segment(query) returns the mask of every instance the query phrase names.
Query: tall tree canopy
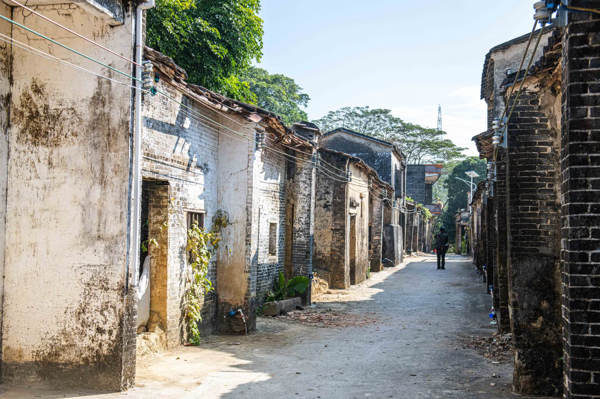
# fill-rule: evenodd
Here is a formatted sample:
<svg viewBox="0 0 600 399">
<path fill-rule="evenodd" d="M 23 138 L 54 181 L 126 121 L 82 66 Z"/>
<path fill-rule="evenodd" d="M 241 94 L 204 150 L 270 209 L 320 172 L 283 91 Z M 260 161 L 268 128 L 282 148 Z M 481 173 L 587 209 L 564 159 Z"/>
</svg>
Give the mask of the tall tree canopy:
<svg viewBox="0 0 600 399">
<path fill-rule="evenodd" d="M 238 77 L 255 60 L 260 61 L 262 54 L 263 21 L 258 15 L 260 8 L 260 0 L 157 0 L 156 7 L 147 12 L 147 45 L 169 56 L 188 73 L 189 81 L 238 100 L 255 103 L 257 97 L 251 92 L 248 84 L 240 81 Z"/>
<path fill-rule="evenodd" d="M 342 127 L 391 142 L 399 146 L 407 158 L 408 164 L 418 164 L 436 162 L 443 162 L 451 160 L 464 158 L 462 152 L 465 148 L 458 147 L 450 140 L 445 138 L 445 132 L 427 128 L 418 125 L 405 122 L 401 119 L 394 116 L 389 109 L 372 109 L 368 107 L 346 107 L 336 111 L 332 111 L 322 118 L 312 122 L 319 126 L 323 132 L 327 132 Z"/>
<path fill-rule="evenodd" d="M 476 184 L 485 179 L 487 172 L 487 168 L 486 161 L 475 156 L 471 156 L 455 165 L 452 170 L 443 183 L 448 194 L 448 198 L 439 222 L 445 227 L 451 241 L 454 242 L 455 228 L 454 215 L 461 209 L 467 209 L 469 205 L 468 202 L 468 193 L 470 190 L 469 184 L 458 179 L 470 181 L 470 179 L 465 173 L 469 171 L 474 171 L 481 176 L 472 180 Z"/>
<path fill-rule="evenodd" d="M 309 95 L 302 92 L 303 89 L 292 79 L 280 74 L 269 74 L 266 70 L 255 67 L 250 67 L 240 75 L 240 80 L 248 84 L 251 91 L 256 97 L 256 104 L 260 107 L 280 115 L 285 123 L 289 125 L 302 121 L 307 121 L 308 117 L 306 113 L 302 108 L 306 107 L 310 99 Z"/>
</svg>

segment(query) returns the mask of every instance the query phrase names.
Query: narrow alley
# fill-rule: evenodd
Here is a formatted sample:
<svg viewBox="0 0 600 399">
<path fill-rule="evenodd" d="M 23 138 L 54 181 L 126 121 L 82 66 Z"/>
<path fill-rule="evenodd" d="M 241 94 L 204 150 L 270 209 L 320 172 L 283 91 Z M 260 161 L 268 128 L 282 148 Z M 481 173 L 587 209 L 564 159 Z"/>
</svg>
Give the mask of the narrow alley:
<svg viewBox="0 0 600 399">
<path fill-rule="evenodd" d="M 109 394 L 89 393 L 95 398 L 147 398 L 151 397 L 194 398 L 403 398 L 503 398 L 516 397 L 511 391 L 513 366 L 511 355 L 500 359 L 488 358 L 469 345 L 473 337 L 490 337 L 496 330 L 488 316 L 491 301 L 474 269 L 470 258 L 450 254 L 446 271 L 436 270 L 433 256 L 413 258 L 399 267 L 386 269 L 365 282 L 346 291 L 335 291 L 317 302 L 313 309 L 328 310 L 346 316 L 346 320 L 356 320 L 358 327 L 324 328 L 293 322 L 288 318 L 259 318 L 257 331 L 247 336 L 211 336 L 199 347 L 187 347 L 148 358 L 138 367 L 136 388 L 127 392 Z M 6 388 L 0 398 L 37 397 L 86 397 L 85 391 L 30 390 L 21 388 Z"/>
</svg>

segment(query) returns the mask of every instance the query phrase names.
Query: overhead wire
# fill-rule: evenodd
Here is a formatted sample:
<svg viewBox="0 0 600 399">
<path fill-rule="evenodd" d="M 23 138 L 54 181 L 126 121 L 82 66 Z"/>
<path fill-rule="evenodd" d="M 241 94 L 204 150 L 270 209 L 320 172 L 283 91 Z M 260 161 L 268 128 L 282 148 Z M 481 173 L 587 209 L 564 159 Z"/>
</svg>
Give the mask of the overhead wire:
<svg viewBox="0 0 600 399">
<path fill-rule="evenodd" d="M 96 42 L 70 29 L 51 19 L 24 5 L 19 3 L 15 0 L 6 0 L 30 12 L 30 15 L 33 14 L 49 22 L 82 39 L 110 53 L 137 66 L 142 67 L 142 65 Z"/>
<path fill-rule="evenodd" d="M 576 7 L 568 5 L 563 4 L 561 0 L 561 7 L 565 8 L 567 10 L 572 11 L 576 11 L 588 13 L 600 14 L 600 11 L 598 10 L 587 8 L 580 7 Z"/>
<path fill-rule="evenodd" d="M 141 79 L 138 79 L 133 76 L 108 65 L 89 56 L 67 46 L 59 42 L 29 28 L 17 22 L 2 15 L 0 15 L 0 19 L 4 20 L 29 32 L 34 34 L 59 46 L 67 50 L 75 53 L 91 61 L 107 68 L 122 75 L 139 82 L 143 83 Z"/>
<path fill-rule="evenodd" d="M 72 30 L 26 6 L 19 3 L 14 0 L 8 0 L 20 7 L 39 17 L 92 44 L 135 65 L 142 67 L 139 63 L 127 58 Z M 142 82 L 141 80 L 94 59 L 67 46 L 45 36 L 17 22 L 0 15 L 1 18 L 17 26 L 56 44 L 83 57 L 99 64 L 136 81 Z M 237 121 L 217 111 L 215 111 L 230 120 L 238 124 L 246 129 L 252 130 L 251 129 Z M 177 102 L 182 106 L 186 107 L 184 104 L 172 98 L 162 91 L 157 92 L 173 101 Z M 344 171 L 325 161 L 320 161 L 332 168 L 344 173 Z M 282 144 L 282 145 L 292 149 L 297 152 L 303 153 L 311 156 L 312 154 L 304 152 L 292 147 Z M 182 91 L 177 88 L 176 89 L 186 95 Z M 206 117 L 204 115 L 200 114 L 202 117 Z M 225 128 L 225 126 L 220 126 Z"/>
<path fill-rule="evenodd" d="M 65 45 L 56 41 L 17 22 L 0 15 L 0 19 L 4 19 L 8 22 L 13 24 L 57 45 L 98 64 L 136 81 L 141 82 L 141 80 L 136 78 L 135 77 L 99 61 Z M 167 94 L 157 89 L 157 94 L 161 95 L 185 108 L 186 108 L 212 123 L 237 135 L 241 135 L 239 133 L 233 130 L 192 109 L 185 104 L 173 98 Z M 228 117 L 227 118 L 243 126 L 247 129 L 251 130 L 252 129 Z M 345 178 L 345 176 L 338 175 L 336 172 L 328 171 L 331 173 L 336 175 L 341 179 Z M 57 25 L 68 31 L 71 30 L 59 24 Z M 100 75 L 91 71 L 87 70 L 88 72 L 100 77 Z M 76 66 L 63 60 L 61 61 L 74 67 Z M 341 171 L 341 170 L 323 161 L 325 163 L 331 167 Z M 114 82 L 123 83 L 113 79 L 107 78 Z M 48 18 L 43 18 L 50 22 L 54 22 Z M 85 68 L 76 68 L 84 72 Z M 130 85 L 126 85 L 133 88 L 137 88 Z M 300 150 L 291 148 L 298 152 Z M 177 87 L 176 90 L 181 91 Z M 217 111 L 221 115 L 226 116 Z"/>
<path fill-rule="evenodd" d="M 96 76 L 130 88 L 141 90 L 143 92 L 149 93 L 150 91 L 111 78 L 74 64 L 28 45 L 5 35 L 0 34 L 0 40 L 7 42 L 9 41 L 17 47 L 51 61 L 59 63 L 82 72 Z M 72 52 L 81 56 L 95 63 L 105 67 L 131 79 L 139 82 L 140 80 L 132 76 L 69 47 L 4 16 L 0 15 L 0 19 L 4 20 Z M 173 98 L 167 94 L 161 91 L 156 92 L 204 119 L 204 121 L 200 121 L 197 117 L 192 118 L 199 123 L 203 123 L 207 127 L 214 128 L 206 123 L 211 123 L 229 131 L 249 142 L 255 141 L 253 139 L 225 126 L 202 114 L 183 103 Z M 348 181 L 346 175 L 340 175 L 322 166 L 317 163 L 317 170 L 331 178 L 358 186 L 367 187 L 368 185 L 352 181 Z M 27 9 L 33 13 L 89 42 L 96 43 L 45 17 L 33 10 Z M 278 153 L 289 159 L 298 161 L 311 162 L 309 161 L 272 148 L 265 147 L 270 151 Z M 237 121 L 217 111 L 217 113 L 238 124 L 251 131 L 251 129 Z M 280 143 L 281 145 L 289 148 L 295 151 L 309 155 L 311 154 Z M 342 170 L 322 160 L 318 160 L 341 172 Z M 116 55 L 119 55 L 99 44 L 98 46 Z M 235 138 L 232 136 L 225 134 L 225 136 Z M 274 140 L 267 138 L 275 144 Z M 218 134 L 224 134 L 221 130 Z M 188 117 L 193 117 L 189 113 Z M 382 195 L 383 191 L 378 194 Z"/>
<path fill-rule="evenodd" d="M 538 36 L 529 61 L 524 73 L 519 89 L 512 103 L 509 114 L 503 128 L 502 132 L 500 136 L 500 141 L 504 138 L 507 133 L 508 126 L 519 98 L 521 94 L 530 69 L 534 59 L 546 26 L 547 25 L 543 24 Z M 520 69 L 519 69 L 515 78 L 513 89 L 510 94 L 508 98 L 510 104 L 510 97 L 514 92 L 514 88 L 516 85 Z M 497 162 L 498 149 L 497 146 L 494 150 L 493 161 Z M 529 45 L 529 43 L 522 59 L 520 68 L 522 67 L 523 61 L 525 59 Z M 505 107 L 502 118 L 506 115 L 506 111 L 509 107 Z M 533 35 L 536 26 L 538 21 L 536 20 L 532 34 Z M 530 35 L 530 42 L 532 38 Z"/>
</svg>

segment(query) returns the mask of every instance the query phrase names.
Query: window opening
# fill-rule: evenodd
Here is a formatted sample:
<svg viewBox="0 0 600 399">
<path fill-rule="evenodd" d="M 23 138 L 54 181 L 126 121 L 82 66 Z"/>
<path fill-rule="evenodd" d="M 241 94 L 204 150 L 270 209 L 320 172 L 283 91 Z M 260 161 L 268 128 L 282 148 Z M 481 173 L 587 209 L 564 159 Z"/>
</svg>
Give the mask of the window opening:
<svg viewBox="0 0 600 399">
<path fill-rule="evenodd" d="M 269 226 L 269 256 L 276 256 L 277 254 L 277 223 L 270 223 Z"/>
<path fill-rule="evenodd" d="M 200 228 L 204 228 L 204 225 L 205 213 L 192 212 L 188 212 L 187 219 L 187 226 L 188 230 L 191 229 L 194 224 L 196 224 Z"/>
</svg>

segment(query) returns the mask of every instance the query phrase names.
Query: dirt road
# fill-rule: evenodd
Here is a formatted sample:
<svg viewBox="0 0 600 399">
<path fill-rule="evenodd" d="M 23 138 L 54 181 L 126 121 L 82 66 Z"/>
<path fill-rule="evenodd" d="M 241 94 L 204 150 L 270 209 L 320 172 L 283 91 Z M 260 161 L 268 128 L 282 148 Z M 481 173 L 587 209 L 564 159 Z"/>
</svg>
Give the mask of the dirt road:
<svg viewBox="0 0 600 399">
<path fill-rule="evenodd" d="M 347 398 L 513 398 L 518 396 L 511 393 L 512 367 L 510 359 L 498 362 L 481 354 L 466 343 L 474 336 L 490 336 L 495 330 L 489 320 L 490 298 L 468 259 L 460 256 L 450 256 L 445 271 L 436 270 L 433 256 L 417 258 L 402 267 L 389 269 L 373 275 L 371 280 L 346 292 L 332 292 L 305 313 L 279 319 L 260 318 L 258 331 L 248 336 L 210 337 L 200 348 L 186 348 L 145 360 L 138 369 L 138 387 L 126 393 L 93 395 L 94 398 L 308 398 L 312 399 Z M 85 392 L 65 392 L 32 390 L 3 387 L 0 398 L 26 397 L 34 393 L 40 397 L 88 397 Z"/>
</svg>

